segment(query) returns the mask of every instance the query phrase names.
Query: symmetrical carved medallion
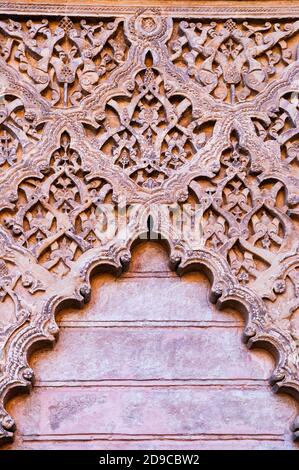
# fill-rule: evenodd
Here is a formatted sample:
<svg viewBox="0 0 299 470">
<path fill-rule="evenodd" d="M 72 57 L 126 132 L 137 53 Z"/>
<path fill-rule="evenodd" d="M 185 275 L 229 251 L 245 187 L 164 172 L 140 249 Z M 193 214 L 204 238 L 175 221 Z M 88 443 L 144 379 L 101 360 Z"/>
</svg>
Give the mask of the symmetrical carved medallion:
<svg viewBox="0 0 299 470">
<path fill-rule="evenodd" d="M 107 7 L 102 15 L 19 16 L 3 14 L 0 21 L 0 381 L 0 439 L 12 438 L 15 423 L 5 410 L 5 402 L 16 388 L 29 387 L 34 377 L 27 361 L 31 348 L 44 340 L 54 341 L 58 328 L 55 322 L 55 312 L 70 300 L 82 303 L 89 300 L 90 276 L 95 269 L 112 269 L 119 274 L 129 262 L 131 243 L 150 229 L 166 239 L 169 245 L 171 266 L 180 274 L 187 270 L 204 269 L 211 279 L 211 300 L 221 307 L 229 304 L 246 313 L 247 321 L 243 336 L 249 345 L 263 345 L 276 353 L 277 361 L 271 380 L 275 388 L 299 394 L 299 63 L 298 58 L 299 20 L 267 21 L 267 15 L 244 20 L 227 16 L 202 17 L 194 10 L 188 17 L 156 8 L 134 9 L 128 12 Z M 294 436 L 299 437 L 299 419 L 293 424 Z"/>
</svg>

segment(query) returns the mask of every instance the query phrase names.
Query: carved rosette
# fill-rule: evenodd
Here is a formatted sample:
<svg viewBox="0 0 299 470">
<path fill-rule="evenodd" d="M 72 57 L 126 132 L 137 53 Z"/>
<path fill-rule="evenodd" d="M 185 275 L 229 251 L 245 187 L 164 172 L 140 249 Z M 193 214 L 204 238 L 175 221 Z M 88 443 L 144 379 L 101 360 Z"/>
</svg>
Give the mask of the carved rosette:
<svg viewBox="0 0 299 470">
<path fill-rule="evenodd" d="M 55 322 L 55 312 L 72 299 L 79 305 L 89 300 L 90 277 L 95 269 L 112 269 L 119 275 L 129 262 L 131 243 L 148 230 L 149 219 L 153 230 L 166 239 L 169 245 L 171 266 L 180 274 L 188 270 L 203 269 L 211 280 L 211 300 L 221 307 L 230 304 L 247 315 L 244 338 L 248 345 L 262 345 L 275 353 L 277 361 L 271 380 L 275 390 L 281 389 L 299 394 L 299 68 L 298 56 L 299 20 L 275 22 L 266 21 L 198 18 L 182 20 L 165 9 L 147 8 L 119 17 L 112 14 L 101 19 L 89 17 L 32 18 L 2 16 L 0 23 L 0 324 L 0 439 L 12 438 L 15 423 L 5 410 L 5 403 L 15 389 L 31 386 L 33 373 L 27 363 L 30 350 L 45 341 L 54 341 L 58 328 Z M 193 223 L 182 230 L 182 220 L 176 213 L 184 214 Z M 299 437 L 299 420 L 293 424 L 294 436 Z M 171 218 L 165 213 L 165 207 L 174 209 Z M 107 234 L 107 224 L 113 222 Z"/>
</svg>

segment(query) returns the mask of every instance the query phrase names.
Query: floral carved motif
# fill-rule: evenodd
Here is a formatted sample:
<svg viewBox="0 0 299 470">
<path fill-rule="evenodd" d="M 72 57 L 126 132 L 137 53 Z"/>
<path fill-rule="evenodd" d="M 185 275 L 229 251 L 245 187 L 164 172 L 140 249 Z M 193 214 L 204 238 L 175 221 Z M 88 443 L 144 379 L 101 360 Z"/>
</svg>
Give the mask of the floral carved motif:
<svg viewBox="0 0 299 470">
<path fill-rule="evenodd" d="M 0 22 L 0 28 L 3 35 L 2 56 L 7 62 L 15 65 L 21 74 L 25 75 L 34 84 L 36 89 L 42 94 L 49 97 L 52 105 L 57 105 L 61 103 L 65 106 L 75 105 L 84 95 L 91 92 L 101 79 L 105 79 L 111 70 L 124 61 L 125 57 L 126 46 L 119 41 L 117 36 L 118 32 L 119 20 L 103 23 L 102 21 L 91 24 L 82 19 L 79 25 L 74 25 L 70 18 L 64 17 L 56 25 L 44 18 L 40 23 L 31 19 L 24 24 L 10 19 Z"/>
<path fill-rule="evenodd" d="M 4 407 L 13 387 L 29 387 L 34 373 L 28 365 L 27 354 L 33 344 L 46 340 L 53 341 L 58 332 L 54 312 L 71 299 L 79 305 L 89 300 L 91 272 L 100 266 L 120 273 L 130 260 L 130 248 L 135 239 L 148 231 L 149 225 L 169 242 L 171 266 L 180 274 L 187 270 L 203 268 L 212 275 L 211 299 L 220 306 L 230 304 L 248 313 L 244 336 L 249 345 L 261 344 L 276 352 L 277 362 L 271 381 L 275 388 L 299 393 L 299 103 L 298 20 L 269 21 L 263 17 L 244 20 L 236 18 L 192 18 L 186 20 L 150 7 L 118 16 L 113 9 L 102 17 L 43 18 L 2 15 L 0 22 L 0 349 L 0 438 L 7 439 L 13 436 L 14 423 Z M 295 437 L 299 437 L 298 418 L 293 427 Z"/>
</svg>

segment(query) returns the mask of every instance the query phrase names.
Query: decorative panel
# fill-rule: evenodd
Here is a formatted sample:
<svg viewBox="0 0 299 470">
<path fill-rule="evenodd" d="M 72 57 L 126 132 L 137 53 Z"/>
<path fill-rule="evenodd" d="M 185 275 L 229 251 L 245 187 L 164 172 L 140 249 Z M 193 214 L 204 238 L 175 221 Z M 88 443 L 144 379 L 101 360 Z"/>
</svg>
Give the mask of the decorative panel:
<svg viewBox="0 0 299 470">
<path fill-rule="evenodd" d="M 0 134 L 0 301 L 0 438 L 12 438 L 15 423 L 5 410 L 5 402 L 17 388 L 30 387 L 34 374 L 27 362 L 30 351 L 45 341 L 53 341 L 59 330 L 55 322 L 55 312 L 72 301 L 78 306 L 90 298 L 90 277 L 95 270 L 111 270 L 120 274 L 129 263 L 132 243 L 149 232 L 165 239 L 169 246 L 171 267 L 179 273 L 202 268 L 211 278 L 211 300 L 220 307 L 230 305 L 245 313 L 247 320 L 243 339 L 250 345 L 262 345 L 275 353 L 277 360 L 271 379 L 275 390 L 284 389 L 296 395 L 299 390 L 299 118 L 299 64 L 298 60 L 299 8 L 276 7 L 266 8 L 156 8 L 77 6 L 47 5 L 0 4 L 1 89 Z M 299 436 L 299 419 L 293 424 L 294 438 Z"/>
</svg>

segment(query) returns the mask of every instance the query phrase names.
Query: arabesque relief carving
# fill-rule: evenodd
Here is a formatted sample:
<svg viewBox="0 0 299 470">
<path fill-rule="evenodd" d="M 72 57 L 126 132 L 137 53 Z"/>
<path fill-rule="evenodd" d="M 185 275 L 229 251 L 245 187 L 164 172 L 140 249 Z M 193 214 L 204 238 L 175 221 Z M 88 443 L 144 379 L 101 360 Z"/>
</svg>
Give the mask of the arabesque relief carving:
<svg viewBox="0 0 299 470">
<path fill-rule="evenodd" d="M 0 91 L 0 382 L 0 439 L 12 438 L 15 425 L 4 405 L 14 389 L 30 386 L 35 375 L 28 365 L 28 355 L 33 345 L 45 340 L 54 341 L 58 330 L 54 313 L 70 299 L 80 304 L 89 300 L 91 273 L 96 269 L 112 269 L 119 274 L 130 261 L 130 248 L 134 240 L 147 231 L 150 219 L 153 230 L 168 241 L 170 252 L 170 263 L 179 274 L 189 270 L 204 269 L 211 278 L 211 300 L 221 307 L 229 303 L 248 315 L 243 337 L 249 345 L 262 345 L 276 353 L 276 366 L 270 381 L 274 387 L 299 394 L 299 66 L 298 57 L 299 19 L 275 21 L 264 17 L 247 19 L 182 17 L 152 7 L 117 15 L 113 9 L 102 16 L 43 17 L 2 15 L 0 22 Z M 294 437 L 299 437 L 299 419 L 293 425 Z"/>
</svg>

